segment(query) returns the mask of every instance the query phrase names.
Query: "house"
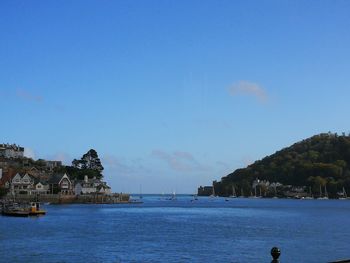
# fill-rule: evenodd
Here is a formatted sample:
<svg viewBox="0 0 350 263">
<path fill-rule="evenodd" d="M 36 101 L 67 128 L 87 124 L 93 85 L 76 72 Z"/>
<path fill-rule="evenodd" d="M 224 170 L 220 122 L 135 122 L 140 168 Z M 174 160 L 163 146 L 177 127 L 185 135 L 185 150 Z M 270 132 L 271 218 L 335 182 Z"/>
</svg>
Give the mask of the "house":
<svg viewBox="0 0 350 263">
<path fill-rule="evenodd" d="M 106 183 L 95 177 L 94 178 L 90 178 L 89 179 L 87 175 L 84 175 L 84 180 L 78 181 L 76 181 L 74 191 L 76 195 L 87 194 L 93 194 L 97 193 L 104 194 L 109 194 L 111 193 L 111 189 Z"/>
<path fill-rule="evenodd" d="M 96 189 L 96 192 L 99 194 L 110 195 L 111 193 L 111 189 L 106 183 L 102 183 L 104 184 L 100 184 Z"/>
<path fill-rule="evenodd" d="M 48 194 L 50 193 L 50 189 L 49 184 L 44 182 L 40 182 L 39 180 L 35 180 L 34 190 L 31 192 L 35 192 L 37 194 Z"/>
<path fill-rule="evenodd" d="M 1 157 L 10 158 L 23 158 L 24 156 L 24 148 L 19 146 L 20 145 L 12 144 L 13 145 L 7 144 L 0 144 L 0 155 Z"/>
<path fill-rule="evenodd" d="M 45 161 L 46 168 L 47 168 L 52 171 L 55 168 L 60 167 L 62 166 L 62 162 L 60 161 L 49 161 L 45 160 L 44 163 Z"/>
<path fill-rule="evenodd" d="M 56 174 L 53 176 L 52 176 L 48 182 L 49 186 L 49 190 L 51 194 L 56 194 L 58 193 L 64 195 L 73 195 L 74 193 L 73 185 L 68 175 L 66 173 L 64 174 Z"/>
<path fill-rule="evenodd" d="M 12 194 L 22 194 L 29 195 L 33 194 L 33 190 L 35 190 L 34 183 L 34 178 L 28 174 L 26 172 L 26 174 L 22 176 L 18 173 L 12 178 L 11 182 L 10 180 L 10 185 L 8 185 Z"/>
</svg>

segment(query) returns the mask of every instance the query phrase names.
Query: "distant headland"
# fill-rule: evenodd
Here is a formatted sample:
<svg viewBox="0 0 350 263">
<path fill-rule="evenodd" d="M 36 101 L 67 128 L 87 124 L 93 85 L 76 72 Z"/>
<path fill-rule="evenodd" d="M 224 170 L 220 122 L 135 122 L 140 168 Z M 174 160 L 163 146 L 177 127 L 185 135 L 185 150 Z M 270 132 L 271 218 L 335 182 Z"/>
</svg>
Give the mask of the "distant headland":
<svg viewBox="0 0 350 263">
<path fill-rule="evenodd" d="M 214 181 L 212 186 L 201 187 L 197 190 L 199 195 L 237 196 L 248 197 L 276 197 L 309 199 L 313 198 L 326 199 L 330 198 L 347 199 L 347 193 L 350 189 L 350 135 L 333 133 L 329 132 L 316 135 L 296 143 L 273 154 L 255 162 L 245 168 L 239 169 L 221 178 L 221 182 Z"/>
</svg>

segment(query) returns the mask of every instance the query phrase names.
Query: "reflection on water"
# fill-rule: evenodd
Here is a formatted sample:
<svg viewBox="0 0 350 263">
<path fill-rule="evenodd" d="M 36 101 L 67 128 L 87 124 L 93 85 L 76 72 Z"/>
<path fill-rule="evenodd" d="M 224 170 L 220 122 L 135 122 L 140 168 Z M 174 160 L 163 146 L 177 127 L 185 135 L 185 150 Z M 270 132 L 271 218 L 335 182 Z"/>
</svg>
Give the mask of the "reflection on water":
<svg viewBox="0 0 350 263">
<path fill-rule="evenodd" d="M 324 262 L 341 258 L 350 258 L 350 250 L 347 242 L 350 237 L 350 229 L 345 227 L 350 221 L 350 201 L 330 200 L 292 200 L 270 199 L 231 199 L 227 201 L 223 198 L 201 198 L 194 202 L 191 196 L 178 196 L 177 200 L 160 200 L 159 196 L 143 196 L 144 204 L 122 205 L 75 205 L 47 206 L 48 216 L 37 218 L 16 218 L 0 217 L 0 262 L 270 262 L 271 258 L 269 252 L 272 246 L 279 246 L 282 251 L 281 261 L 286 262 Z"/>
</svg>

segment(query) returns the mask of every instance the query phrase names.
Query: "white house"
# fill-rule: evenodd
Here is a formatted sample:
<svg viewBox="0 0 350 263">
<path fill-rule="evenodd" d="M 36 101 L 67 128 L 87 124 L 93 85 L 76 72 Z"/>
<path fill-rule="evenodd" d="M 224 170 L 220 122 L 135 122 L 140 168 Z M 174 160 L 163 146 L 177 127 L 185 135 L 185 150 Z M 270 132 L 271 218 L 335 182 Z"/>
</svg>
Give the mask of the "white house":
<svg viewBox="0 0 350 263">
<path fill-rule="evenodd" d="M 110 188 L 106 183 L 101 181 L 101 180 L 94 177 L 94 178 L 89 179 L 87 175 L 84 175 L 84 180 L 78 181 L 76 182 L 74 190 L 76 195 L 87 194 L 97 193 L 104 194 L 109 194 L 111 193 Z"/>
<path fill-rule="evenodd" d="M 34 178 L 27 174 L 26 174 L 23 176 L 22 176 L 18 173 L 12 178 L 11 183 L 11 192 L 14 194 L 26 194 L 31 195 L 33 190 L 35 190 L 34 183 Z"/>
<path fill-rule="evenodd" d="M 64 174 L 57 174 L 52 177 L 49 181 L 49 185 L 51 193 L 53 193 L 56 188 L 60 194 L 67 195 L 73 195 L 74 192 L 73 185 L 67 174 L 66 173 Z"/>
<path fill-rule="evenodd" d="M 37 182 L 35 185 L 35 189 L 31 192 L 34 192 L 38 194 L 49 194 L 50 190 L 49 192 L 49 184 L 45 184 L 41 182 Z"/>
</svg>

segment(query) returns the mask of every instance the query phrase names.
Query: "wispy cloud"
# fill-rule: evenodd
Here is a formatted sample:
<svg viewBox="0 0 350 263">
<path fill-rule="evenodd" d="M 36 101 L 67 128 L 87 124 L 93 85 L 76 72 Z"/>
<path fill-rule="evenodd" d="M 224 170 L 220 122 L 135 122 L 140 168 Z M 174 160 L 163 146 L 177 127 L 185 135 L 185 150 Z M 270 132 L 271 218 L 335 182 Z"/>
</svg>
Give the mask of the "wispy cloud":
<svg viewBox="0 0 350 263">
<path fill-rule="evenodd" d="M 151 173 L 152 172 L 149 168 L 144 165 L 143 166 L 143 161 L 141 158 L 137 158 L 132 160 L 127 160 L 124 158 L 120 158 L 115 156 L 111 154 L 106 154 L 101 158 L 103 165 L 107 170 L 112 171 L 117 175 L 120 176 L 127 176 L 125 177 L 135 176 L 139 174 Z"/>
<path fill-rule="evenodd" d="M 183 151 L 177 151 L 170 153 L 160 150 L 153 150 L 151 154 L 153 156 L 157 158 L 166 162 L 170 168 L 176 171 L 185 172 L 202 171 L 206 171 L 210 170 L 210 167 L 208 166 L 203 165 L 197 161 L 193 155 L 187 152 Z"/>
<path fill-rule="evenodd" d="M 33 158 L 31 159 L 35 160 L 35 153 L 33 149 L 29 148 L 26 147 L 24 150 L 24 156 L 29 158 Z"/>
<path fill-rule="evenodd" d="M 38 95 L 33 94 L 27 91 L 28 90 L 21 89 L 17 89 L 16 92 L 16 96 L 20 98 L 25 100 L 34 102 L 38 102 L 38 103 L 43 101 L 43 97 Z"/>
<path fill-rule="evenodd" d="M 229 89 L 229 93 L 233 96 L 245 95 L 254 97 L 259 101 L 265 104 L 268 100 L 268 96 L 265 90 L 259 84 L 247 81 L 240 81 L 238 82 L 233 84 Z"/>
</svg>

